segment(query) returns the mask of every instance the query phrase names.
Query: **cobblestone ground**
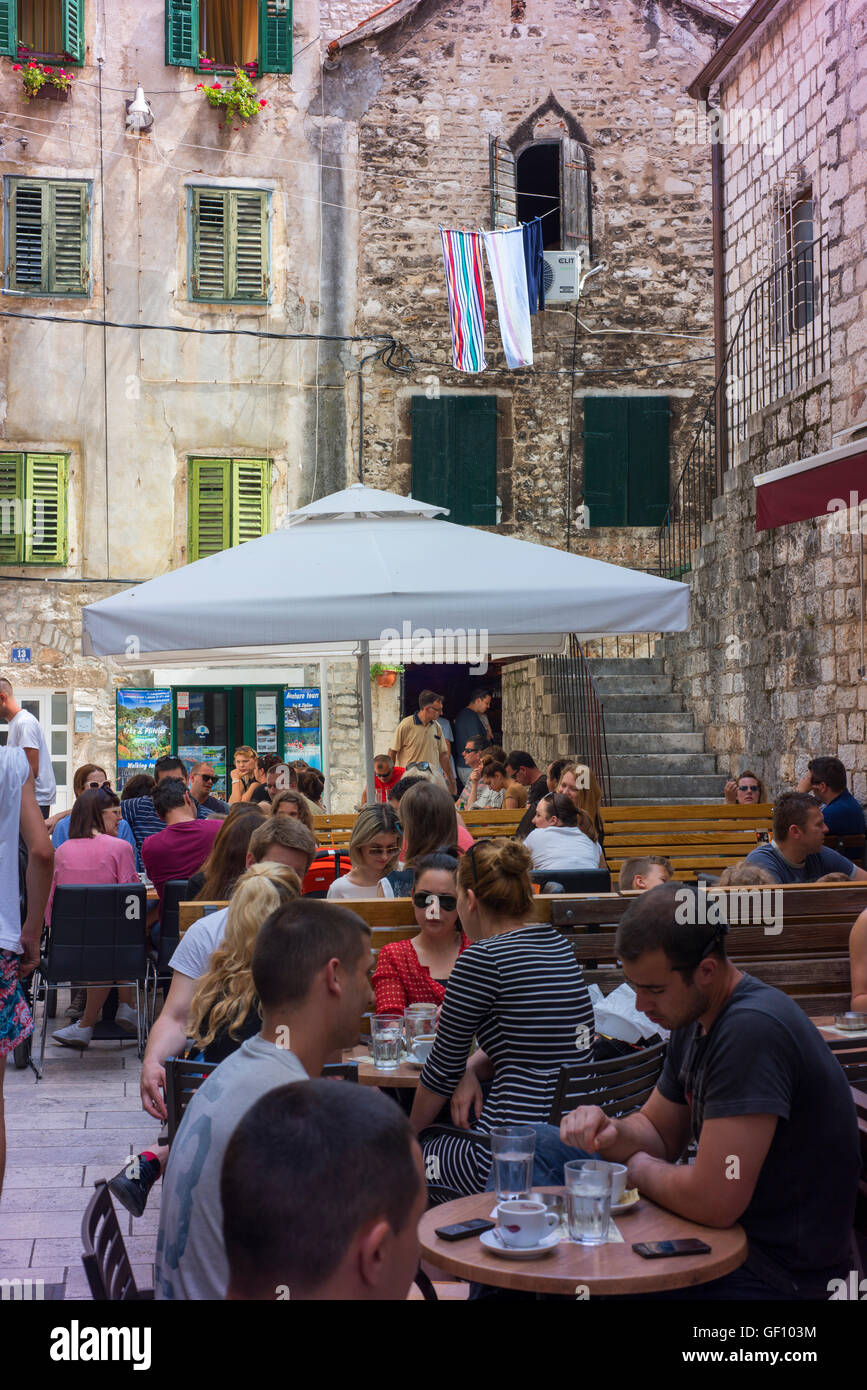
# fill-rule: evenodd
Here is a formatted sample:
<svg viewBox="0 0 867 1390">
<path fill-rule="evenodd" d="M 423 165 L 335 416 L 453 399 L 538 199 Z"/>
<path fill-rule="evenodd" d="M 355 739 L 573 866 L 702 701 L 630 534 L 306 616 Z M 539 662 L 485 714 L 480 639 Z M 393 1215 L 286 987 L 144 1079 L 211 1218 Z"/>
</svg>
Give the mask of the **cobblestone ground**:
<svg viewBox="0 0 867 1390">
<path fill-rule="evenodd" d="M 155 1142 L 159 1127 L 141 1108 L 138 1079 L 140 1067 L 134 1042 L 92 1042 L 88 1050 L 80 1054 L 51 1043 L 50 1028 L 64 1026 L 68 994 L 61 991 L 57 1019 L 50 1021 L 43 1080 L 37 1082 L 31 1068 L 16 1072 L 9 1057 L 4 1080 L 7 1144 L 6 1178 L 0 1205 L 0 1278 L 42 1279 L 47 1283 L 64 1284 L 66 1299 L 90 1299 L 81 1260 L 80 1223 L 96 1179 L 113 1176 L 128 1157 Z M 138 1287 L 151 1289 L 161 1187 L 158 1182 L 143 1216 L 138 1221 L 115 1203 Z"/>
</svg>

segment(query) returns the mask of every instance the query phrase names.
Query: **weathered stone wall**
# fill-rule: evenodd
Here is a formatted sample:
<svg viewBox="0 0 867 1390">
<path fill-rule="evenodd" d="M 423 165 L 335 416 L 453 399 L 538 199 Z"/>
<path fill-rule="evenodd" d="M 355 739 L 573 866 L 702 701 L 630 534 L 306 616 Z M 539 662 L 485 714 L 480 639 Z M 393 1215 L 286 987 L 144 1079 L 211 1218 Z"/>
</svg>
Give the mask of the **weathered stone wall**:
<svg viewBox="0 0 867 1390">
<path fill-rule="evenodd" d="M 535 370 L 507 371 L 490 286 L 486 342 L 489 370 L 472 379 L 453 371 L 438 225 L 469 227 L 490 226 L 488 136 L 518 143 L 568 133 L 587 142 L 593 163 L 593 258 L 608 268 L 590 280 L 580 304 L 571 423 L 573 508 L 583 497 L 583 399 L 588 394 L 656 394 L 672 398 L 671 469 L 684 459 L 712 383 L 710 149 L 680 141 L 678 118 L 692 106 L 683 89 L 727 30 L 687 8 L 619 0 L 577 7 L 573 0 L 527 0 L 524 23 L 510 25 L 503 0 L 464 4 L 425 0 L 398 31 L 342 50 L 338 66 L 323 77 L 326 111 L 346 112 L 362 87 L 367 94 L 358 115 L 360 289 L 356 330 L 393 333 L 412 350 L 418 364 L 409 382 L 374 366 L 365 385 L 364 430 L 365 481 L 405 493 L 411 485 L 410 400 L 414 394 L 470 391 L 497 395 L 499 404 L 498 487 L 502 533 L 564 547 L 569 470 L 573 306 L 549 310 L 533 319 Z M 653 528 L 593 528 L 589 530 L 573 531 L 572 548 L 616 562 L 648 566 L 656 557 Z"/>
</svg>

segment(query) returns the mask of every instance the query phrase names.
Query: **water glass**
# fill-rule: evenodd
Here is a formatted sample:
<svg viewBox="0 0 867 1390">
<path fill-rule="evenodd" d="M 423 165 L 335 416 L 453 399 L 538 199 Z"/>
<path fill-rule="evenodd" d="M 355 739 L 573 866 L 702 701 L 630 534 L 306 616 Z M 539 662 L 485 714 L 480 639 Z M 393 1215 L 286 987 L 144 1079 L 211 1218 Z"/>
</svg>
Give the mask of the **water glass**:
<svg viewBox="0 0 867 1390">
<path fill-rule="evenodd" d="M 533 1126 L 516 1124 L 493 1127 L 491 1131 L 494 1189 L 499 1201 L 529 1197 L 532 1189 L 536 1134 Z"/>
<path fill-rule="evenodd" d="M 372 1051 L 374 1066 L 377 1070 L 393 1070 L 400 1066 L 402 1037 L 402 1019 L 395 1015 L 383 1015 L 371 1018 L 371 1029 Z"/>
<path fill-rule="evenodd" d="M 430 1035 L 436 1031 L 437 1008 L 436 1004 L 419 1004 L 408 1006 L 403 1015 L 404 1020 L 405 1040 L 407 1054 L 413 1054 L 415 1038 L 421 1035 Z"/>
<path fill-rule="evenodd" d="M 612 1174 L 609 1167 L 601 1168 L 591 1161 L 572 1161 L 565 1164 L 565 1175 L 567 1214 L 570 1239 L 584 1245 L 600 1245 L 606 1243 L 610 1217 Z"/>
</svg>

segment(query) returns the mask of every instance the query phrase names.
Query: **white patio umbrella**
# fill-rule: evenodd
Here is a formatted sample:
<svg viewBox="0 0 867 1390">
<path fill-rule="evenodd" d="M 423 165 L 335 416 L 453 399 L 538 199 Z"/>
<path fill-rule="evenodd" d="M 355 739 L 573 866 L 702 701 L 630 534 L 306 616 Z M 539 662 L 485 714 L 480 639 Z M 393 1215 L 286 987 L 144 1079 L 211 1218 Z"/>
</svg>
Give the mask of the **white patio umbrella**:
<svg viewBox="0 0 867 1390">
<path fill-rule="evenodd" d="M 544 546 L 439 520 L 447 509 L 357 484 L 296 511 L 281 530 L 165 574 L 83 609 L 83 649 L 86 655 L 117 656 L 137 666 L 184 666 L 203 659 L 211 666 L 265 658 L 356 657 L 360 670 L 368 799 L 373 802 L 373 741 L 369 669 L 371 655 L 412 659 L 425 635 L 452 634 L 442 640 L 459 643 L 461 634 L 491 657 L 562 651 L 571 632 L 618 633 L 684 630 L 688 625 L 688 587 L 679 583 Z"/>
</svg>

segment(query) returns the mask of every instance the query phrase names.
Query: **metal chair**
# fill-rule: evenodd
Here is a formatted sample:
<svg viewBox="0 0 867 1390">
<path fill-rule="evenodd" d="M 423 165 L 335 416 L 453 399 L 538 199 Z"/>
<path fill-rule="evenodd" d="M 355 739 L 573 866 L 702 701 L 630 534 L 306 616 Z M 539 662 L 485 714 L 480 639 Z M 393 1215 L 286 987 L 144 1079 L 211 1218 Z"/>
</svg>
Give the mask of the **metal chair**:
<svg viewBox="0 0 867 1390">
<path fill-rule="evenodd" d="M 167 1135 L 165 1142 L 171 1146 L 186 1109 L 198 1088 L 210 1073 L 214 1071 L 218 1064 L 172 1057 L 166 1060 L 165 1067 L 166 1083 Z"/>
<path fill-rule="evenodd" d="M 628 1057 L 621 1057 L 608 1061 L 564 1064 L 561 1068 L 548 1120 L 551 1125 L 558 1125 L 565 1114 L 581 1105 L 596 1105 L 612 1118 L 631 1113 L 640 1108 L 650 1096 L 662 1070 L 667 1043 L 660 1042 Z"/>
<path fill-rule="evenodd" d="M 186 900 L 188 880 L 170 880 L 164 885 L 163 890 L 159 937 L 156 947 L 151 947 L 148 954 L 148 980 L 146 986 L 146 999 L 150 991 L 149 1022 L 153 1026 L 156 1007 L 156 996 L 160 981 L 164 985 L 170 980 L 169 961 L 179 943 L 179 903 Z"/>
<path fill-rule="evenodd" d="M 33 998 L 37 998 L 40 984 L 45 986 L 46 1002 L 43 1012 L 38 1076 L 43 1073 L 49 1009 L 47 1003 L 50 990 L 62 986 L 87 986 L 107 983 L 135 986 L 138 1057 L 143 1057 L 146 1021 L 143 1005 L 147 968 L 145 929 L 147 909 L 146 889 L 142 883 L 126 884 L 59 886 L 55 891 L 46 945 L 33 977 Z M 130 1036 L 120 1029 L 107 1033 L 103 1024 L 100 1039 L 125 1040 Z"/>
<path fill-rule="evenodd" d="M 153 1290 L 139 1290 L 134 1278 L 117 1217 L 105 1179 L 95 1182 L 96 1190 L 83 1215 L 81 1227 L 82 1261 L 93 1299 L 97 1301 L 141 1301 L 153 1299 Z"/>
</svg>

